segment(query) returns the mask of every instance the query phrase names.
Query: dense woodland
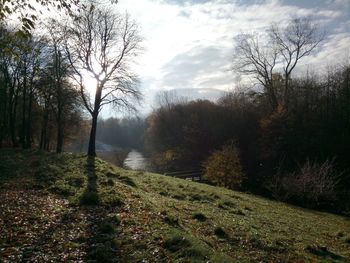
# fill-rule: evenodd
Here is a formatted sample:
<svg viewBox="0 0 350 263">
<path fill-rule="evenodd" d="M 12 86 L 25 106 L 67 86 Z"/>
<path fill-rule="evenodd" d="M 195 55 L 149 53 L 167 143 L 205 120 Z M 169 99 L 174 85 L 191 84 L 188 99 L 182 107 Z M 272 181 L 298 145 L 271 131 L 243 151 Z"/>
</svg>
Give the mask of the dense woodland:
<svg viewBox="0 0 350 263">
<path fill-rule="evenodd" d="M 56 152 L 62 152 L 64 143 L 79 131 L 78 140 L 84 141 L 87 129 L 89 134 L 88 155 L 96 156 L 95 145 L 98 116 L 104 105 L 109 104 L 118 110 L 124 109 L 133 110 L 141 96 L 137 86 L 138 80 L 130 68 L 141 47 L 137 24 L 126 14 L 122 15 L 108 10 L 106 6 L 88 2 L 78 5 L 80 1 L 72 1 L 78 9 L 74 12 L 70 6 L 71 2 L 67 2 L 62 8 L 68 9 L 69 16 L 65 15 L 66 21 L 50 19 L 41 24 L 37 31 L 30 31 L 34 24 L 35 17 L 29 20 L 29 26 L 22 21 L 22 29 L 12 27 L 4 22 L 1 25 L 0 45 L 1 81 L 1 98 L 2 102 L 0 139 L 1 143 L 16 147 L 20 144 L 24 149 L 33 146 L 50 151 L 55 148 Z M 89 80 L 88 76 L 92 76 L 96 82 L 95 89 L 89 91 L 86 84 Z M 24 2 L 24 7 L 19 4 L 18 9 L 25 8 L 29 3 Z M 49 1 L 42 4 L 57 4 Z M 58 9 L 63 1 L 59 3 Z"/>
<path fill-rule="evenodd" d="M 1 75 L 0 73 L 1 82 L 0 141 L 1 145 L 26 148 L 35 147 L 46 150 L 62 151 L 65 140 L 74 139 L 74 134 L 84 126 L 81 100 L 78 91 L 68 79 L 70 75 L 67 59 L 62 51 L 62 46 L 58 46 L 60 39 L 56 39 L 53 32 L 43 37 L 31 36 L 26 36 L 14 30 L 2 25 L 0 38 Z"/>
<path fill-rule="evenodd" d="M 264 92 L 259 93 L 251 89 L 226 94 L 216 103 L 205 100 L 193 101 L 186 103 L 170 103 L 161 107 L 152 113 L 148 120 L 146 135 L 146 147 L 150 154 L 153 168 L 158 171 L 181 170 L 204 167 L 205 163 L 214 150 L 219 150 L 225 145 L 235 144 L 239 152 L 239 157 L 245 176 L 242 187 L 246 190 L 257 191 L 285 201 L 290 201 L 309 206 L 326 206 L 339 201 L 339 205 L 349 204 L 349 169 L 350 125 L 349 121 L 350 107 L 350 65 L 341 65 L 321 75 L 309 75 L 291 80 L 290 101 L 288 111 L 281 107 L 272 111 Z M 305 184 L 305 189 L 299 189 L 301 184 Z"/>
</svg>

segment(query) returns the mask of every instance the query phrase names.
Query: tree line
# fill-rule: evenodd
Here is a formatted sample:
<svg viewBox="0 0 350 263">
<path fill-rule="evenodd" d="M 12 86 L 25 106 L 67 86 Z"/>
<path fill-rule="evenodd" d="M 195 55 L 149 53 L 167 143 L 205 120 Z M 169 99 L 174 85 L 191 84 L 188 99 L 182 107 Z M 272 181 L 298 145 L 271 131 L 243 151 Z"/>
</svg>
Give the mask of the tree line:
<svg viewBox="0 0 350 263">
<path fill-rule="evenodd" d="M 146 146 L 153 169 L 162 172 L 201 169 L 212 182 L 226 187 L 241 188 L 274 197 L 278 199 L 312 207 L 322 207 L 339 211 L 349 209 L 350 199 L 349 192 L 350 180 L 349 176 L 350 122 L 350 109 L 349 64 L 336 65 L 323 72 L 305 72 L 297 77 L 293 73 L 302 59 L 306 59 L 324 39 L 324 33 L 311 21 L 305 18 L 291 19 L 285 26 L 273 25 L 267 29 L 263 39 L 257 35 L 241 34 L 235 40 L 235 49 L 232 70 L 244 77 L 251 77 L 256 80 L 254 85 L 249 85 L 221 97 L 216 103 L 204 100 L 192 101 L 188 102 L 170 98 L 169 94 L 163 96 L 162 105 L 149 116 L 145 139 Z"/>
<path fill-rule="evenodd" d="M 350 124 L 350 64 L 338 66 L 322 74 L 307 74 L 301 77 L 290 79 L 289 104 L 288 111 L 282 106 L 271 112 L 270 101 L 265 91 L 258 92 L 253 87 L 225 94 L 216 103 L 205 100 L 171 103 L 171 101 L 155 110 L 148 118 L 145 136 L 145 146 L 150 158 L 152 168 L 156 171 L 160 172 L 190 170 L 196 168 L 205 170 L 214 170 L 207 165 L 210 158 L 222 163 L 224 174 L 214 162 L 216 176 L 231 175 L 225 169 L 244 171 L 238 181 L 242 181 L 241 188 L 247 190 L 304 205 L 306 200 L 310 206 L 329 207 L 338 201 L 339 207 L 334 208 L 344 209 L 345 203 L 349 206 L 349 194 L 350 180 L 349 176 Z M 307 184 L 305 190 L 297 189 L 303 182 Z M 230 153 L 227 149 L 233 144 L 235 148 Z M 216 154 L 223 149 L 221 160 Z M 236 183 L 229 185 L 222 184 L 228 187 L 237 187 Z M 318 188 L 321 192 L 311 196 Z M 236 159 L 226 158 L 227 153 Z M 292 178 L 300 180 L 293 182 Z M 222 181 L 214 179 L 217 183 Z M 215 157 L 210 157 L 215 153 Z M 325 172 L 324 177 L 320 177 Z"/>
<path fill-rule="evenodd" d="M 0 143 L 17 147 L 30 148 L 35 145 L 42 149 L 49 150 L 55 149 L 58 153 L 63 150 L 64 137 L 68 137 L 77 130 L 82 116 L 82 110 L 78 92 L 68 80 L 69 72 L 67 61 L 58 47 L 57 40 L 52 38 L 50 34 L 44 37 L 31 36 L 27 37 L 19 36 L 15 31 L 1 24 L 0 55 L 1 102 L 0 117 Z"/>
<path fill-rule="evenodd" d="M 99 120 L 97 126 L 97 133 L 96 138 L 98 140 L 116 147 L 127 149 L 136 149 L 143 152 L 144 144 L 144 134 L 146 127 L 146 121 L 142 118 L 115 118 L 111 117 L 111 118 Z"/>
<path fill-rule="evenodd" d="M 58 9 L 63 8 L 70 14 L 62 20 L 50 19 L 44 22 L 40 28 L 41 32 L 33 30 L 36 16 L 29 20 L 22 21 L 20 29 L 10 26 L 5 19 L 9 15 L 17 10 L 23 11 L 26 6 L 30 5 L 29 1 L 24 1 L 13 8 L 9 8 L 0 13 L 0 59 L 1 79 L 0 94 L 1 105 L 0 112 L 0 144 L 26 148 L 36 147 L 47 150 L 55 149 L 59 154 L 63 149 L 64 143 L 83 129 L 90 129 L 88 152 L 89 156 L 96 156 L 95 145 L 98 116 L 103 107 L 108 104 L 119 110 L 135 110 L 135 105 L 141 98 L 141 94 L 138 89 L 138 80 L 136 74 L 131 70 L 131 66 L 140 51 L 142 39 L 139 34 L 137 23 L 127 14 L 119 14 L 101 3 L 87 2 L 83 4 L 78 1 L 43 1 L 43 5 L 52 5 Z M 95 82 L 95 87 L 88 89 L 89 81 L 93 78 Z M 87 118 L 86 113 L 91 116 L 91 121 Z M 27 16 L 20 13 L 21 17 Z"/>
</svg>

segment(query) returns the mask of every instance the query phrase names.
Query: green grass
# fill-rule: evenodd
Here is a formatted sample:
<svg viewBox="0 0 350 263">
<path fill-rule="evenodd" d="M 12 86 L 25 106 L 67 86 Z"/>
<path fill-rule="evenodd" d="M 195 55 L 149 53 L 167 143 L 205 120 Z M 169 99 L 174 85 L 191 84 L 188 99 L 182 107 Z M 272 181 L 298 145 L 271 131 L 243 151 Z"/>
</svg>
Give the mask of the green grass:
<svg viewBox="0 0 350 263">
<path fill-rule="evenodd" d="M 92 229 L 100 241 L 87 252 L 86 259 L 112 261 L 114 257 L 123 262 L 205 262 L 350 262 L 350 218 L 304 209 L 279 202 L 272 201 L 261 197 L 212 186 L 150 173 L 143 173 L 126 170 L 113 166 L 97 158 L 92 163 L 83 155 L 65 153 L 59 155 L 37 151 L 6 150 L 0 150 L 0 186 L 25 180 L 30 187 L 44 192 L 51 193 L 69 201 L 70 205 L 79 211 L 98 211 L 99 216 L 94 226 L 81 224 L 84 229 Z M 71 241 L 66 247 L 87 247 L 77 241 Z M 81 242 L 87 242 L 90 233 L 88 230 Z"/>
</svg>

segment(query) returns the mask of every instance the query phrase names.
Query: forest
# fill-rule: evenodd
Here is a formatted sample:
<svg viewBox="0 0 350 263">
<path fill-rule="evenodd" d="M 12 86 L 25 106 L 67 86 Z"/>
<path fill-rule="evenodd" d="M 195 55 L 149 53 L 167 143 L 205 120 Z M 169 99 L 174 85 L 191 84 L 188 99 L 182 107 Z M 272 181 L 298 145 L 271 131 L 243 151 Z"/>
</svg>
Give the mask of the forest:
<svg viewBox="0 0 350 263">
<path fill-rule="evenodd" d="M 288 109 L 280 107 L 272 111 L 266 93 L 249 89 L 226 94 L 215 103 L 204 100 L 193 101 L 185 103 L 170 102 L 156 110 L 147 118 L 148 124 L 145 136 L 145 146 L 151 158 L 151 166 L 157 171 L 184 170 L 196 167 L 205 171 L 213 166 L 217 175 L 222 170 L 222 176 L 214 175 L 214 182 L 229 187 L 234 187 L 271 196 L 278 199 L 312 207 L 326 208 L 337 211 L 345 211 L 349 204 L 349 174 L 349 127 L 349 76 L 350 70 L 349 65 L 341 65 L 322 75 L 306 75 L 299 78 L 291 79 Z M 235 182 L 226 184 L 224 176 L 230 177 L 228 170 L 236 170 L 242 177 L 242 185 Z M 219 152 L 219 157 L 212 163 L 206 161 Z M 227 155 L 235 156 L 232 160 Z"/>
</svg>

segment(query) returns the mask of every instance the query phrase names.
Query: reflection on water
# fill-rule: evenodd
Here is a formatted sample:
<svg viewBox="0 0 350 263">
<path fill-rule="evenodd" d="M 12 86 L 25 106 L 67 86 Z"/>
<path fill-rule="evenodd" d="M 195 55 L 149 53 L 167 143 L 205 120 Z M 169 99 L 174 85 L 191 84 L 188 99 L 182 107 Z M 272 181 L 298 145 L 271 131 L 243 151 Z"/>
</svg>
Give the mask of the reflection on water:
<svg viewBox="0 0 350 263">
<path fill-rule="evenodd" d="M 139 152 L 135 150 L 131 150 L 128 154 L 128 155 L 124 161 L 124 167 L 134 170 L 145 170 L 146 168 L 147 159 Z"/>
</svg>

